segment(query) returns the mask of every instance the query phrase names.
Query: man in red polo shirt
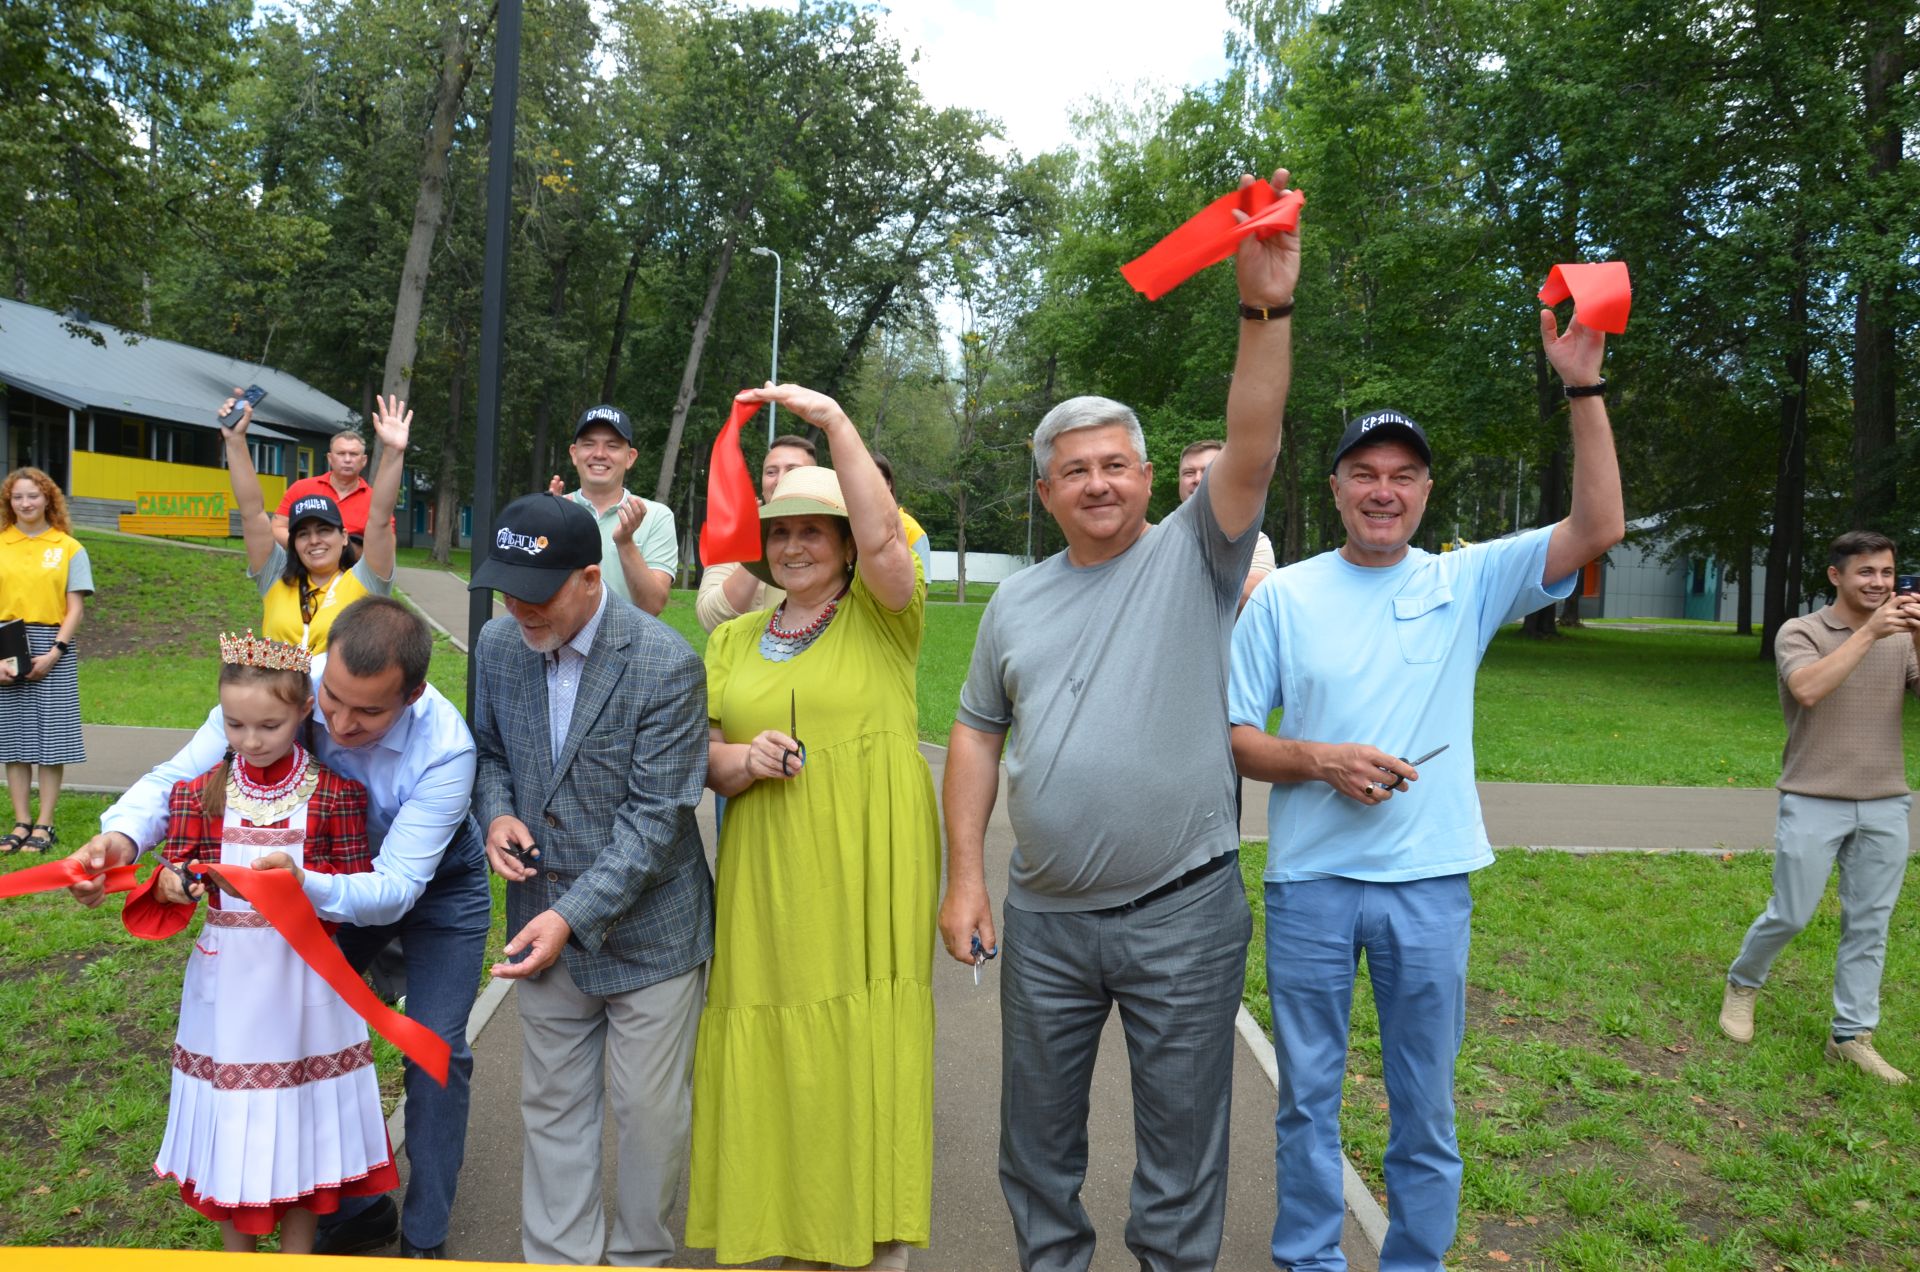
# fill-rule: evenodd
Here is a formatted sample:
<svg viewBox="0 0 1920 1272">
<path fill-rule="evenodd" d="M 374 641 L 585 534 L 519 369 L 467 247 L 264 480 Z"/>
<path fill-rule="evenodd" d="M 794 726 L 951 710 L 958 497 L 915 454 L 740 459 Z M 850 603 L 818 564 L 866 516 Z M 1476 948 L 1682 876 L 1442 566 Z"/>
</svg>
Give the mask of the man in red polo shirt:
<svg viewBox="0 0 1920 1272">
<path fill-rule="evenodd" d="M 328 471 L 290 484 L 272 519 L 273 534 L 282 547 L 286 547 L 288 535 L 288 514 L 295 501 L 308 494 L 326 494 L 339 505 L 345 529 L 357 544 L 364 539 L 372 486 L 362 475 L 367 462 L 367 447 L 357 431 L 344 430 L 333 435 L 328 450 Z"/>
</svg>

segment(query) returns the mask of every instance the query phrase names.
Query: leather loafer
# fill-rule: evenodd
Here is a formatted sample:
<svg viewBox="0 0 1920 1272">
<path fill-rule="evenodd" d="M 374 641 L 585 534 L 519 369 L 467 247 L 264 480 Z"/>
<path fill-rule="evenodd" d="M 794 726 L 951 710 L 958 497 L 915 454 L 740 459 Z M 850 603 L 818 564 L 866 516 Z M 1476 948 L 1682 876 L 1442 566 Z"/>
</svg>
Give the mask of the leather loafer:
<svg viewBox="0 0 1920 1272">
<path fill-rule="evenodd" d="M 415 1247 L 402 1235 L 400 1242 L 399 1257 L 407 1259 L 424 1259 L 443 1260 L 447 1258 L 445 1243 L 430 1247 Z"/>
<path fill-rule="evenodd" d="M 364 1211 L 340 1223 L 318 1230 L 313 1253 L 328 1255 L 349 1255 L 370 1252 L 390 1243 L 400 1236 L 398 1210 L 391 1197 L 381 1196 L 374 1204 Z"/>
</svg>

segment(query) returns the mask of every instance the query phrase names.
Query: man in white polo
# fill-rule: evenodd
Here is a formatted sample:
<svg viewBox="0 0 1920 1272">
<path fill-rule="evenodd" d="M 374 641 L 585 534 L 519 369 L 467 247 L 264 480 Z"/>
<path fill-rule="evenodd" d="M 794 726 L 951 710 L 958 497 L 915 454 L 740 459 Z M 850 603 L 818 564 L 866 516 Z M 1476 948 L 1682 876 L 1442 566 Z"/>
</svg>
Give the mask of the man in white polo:
<svg viewBox="0 0 1920 1272">
<path fill-rule="evenodd" d="M 613 594 L 657 617 L 665 609 L 678 565 L 678 545 L 674 518 L 668 506 L 627 491 L 624 479 L 637 459 L 629 416 L 618 407 L 603 404 L 589 409 L 580 417 L 569 453 L 581 485 L 569 496 L 559 475 L 552 477 L 548 493 L 573 499 L 594 515 L 603 540 L 602 576 Z"/>
</svg>

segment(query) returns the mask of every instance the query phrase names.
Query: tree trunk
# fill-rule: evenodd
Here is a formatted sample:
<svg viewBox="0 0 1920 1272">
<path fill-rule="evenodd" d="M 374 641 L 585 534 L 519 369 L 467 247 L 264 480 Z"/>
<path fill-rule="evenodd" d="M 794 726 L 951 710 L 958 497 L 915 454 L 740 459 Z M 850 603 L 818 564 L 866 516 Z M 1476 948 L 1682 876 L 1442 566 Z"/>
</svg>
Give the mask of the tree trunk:
<svg viewBox="0 0 1920 1272">
<path fill-rule="evenodd" d="M 1736 634 L 1740 636 L 1751 636 L 1753 631 L 1752 619 L 1753 567 L 1753 550 L 1749 547 L 1743 550 L 1736 577 Z"/>
<path fill-rule="evenodd" d="M 468 329 L 463 325 L 457 330 L 455 356 L 450 375 L 449 410 L 442 436 L 440 461 L 435 486 L 435 523 L 431 557 L 437 564 L 448 565 L 457 539 L 460 492 L 458 488 L 458 440 L 462 433 L 461 423 L 464 407 L 464 392 L 469 342 Z"/>
<path fill-rule="evenodd" d="M 601 403 L 612 403 L 615 397 L 622 354 L 628 326 L 631 300 L 642 258 L 642 247 L 636 244 L 630 256 L 615 315 L 606 370 L 602 384 Z"/>
<path fill-rule="evenodd" d="M 1853 528 L 1890 530 L 1897 501 L 1894 455 L 1898 370 L 1895 329 L 1898 301 L 1896 284 L 1868 268 L 1856 278 L 1855 348 L 1853 372 Z M 1899 116 L 1891 107 L 1891 93 L 1905 75 L 1899 16 L 1884 5 L 1872 7 L 1866 26 L 1862 76 L 1862 120 L 1870 166 L 1865 198 L 1870 204 L 1889 187 L 1900 161 L 1904 135 Z M 1882 215 L 1869 215 L 1870 233 L 1876 247 L 1890 231 Z"/>
<path fill-rule="evenodd" d="M 531 451 L 529 479 L 525 489 L 532 492 L 544 490 L 551 472 L 548 455 L 551 420 L 551 385 L 544 385 L 537 404 Z M 549 316 L 556 328 L 564 314 L 567 280 L 572 252 L 570 248 L 556 261 L 550 294 Z"/>
<path fill-rule="evenodd" d="M 418 190 L 382 379 L 383 395 L 406 397 L 418 348 L 418 334 L 433 245 L 445 210 L 445 189 L 451 144 L 464 93 L 474 68 L 474 50 L 490 29 L 498 6 L 471 29 L 450 16 L 442 41 L 442 59 L 434 100 L 434 111 L 421 160 Z"/>
<path fill-rule="evenodd" d="M 1788 381 L 1779 403 L 1777 474 L 1771 539 L 1769 543 L 1760 658 L 1773 660 L 1775 636 L 1787 618 L 1798 608 L 1801 544 L 1804 528 L 1808 402 L 1809 333 L 1807 327 L 1809 285 L 1805 269 L 1806 232 L 1800 230 L 1793 249 L 1794 265 L 1799 274 L 1789 303 L 1788 326 L 1792 336 L 1787 358 Z"/>
<path fill-rule="evenodd" d="M 736 232 L 730 227 L 723 241 L 710 280 L 708 291 L 691 337 L 690 347 L 663 451 L 661 466 L 653 497 L 658 502 L 664 503 L 668 501 L 687 416 L 696 387 L 701 360 L 721 293 L 730 270 L 737 243 Z M 751 210 L 757 191 L 751 191 L 743 195 L 735 207 L 728 225 L 737 227 Z"/>
<path fill-rule="evenodd" d="M 1285 565 L 1300 560 L 1302 555 L 1304 526 L 1299 462 L 1298 427 L 1290 423 L 1283 431 L 1280 463 L 1283 485 L 1283 523 L 1281 549 L 1277 564 Z"/>
<path fill-rule="evenodd" d="M 967 547 L 968 490 L 962 483 L 955 488 L 953 503 L 956 532 L 956 602 L 962 604 L 966 603 L 967 573 L 966 563 Z"/>
</svg>

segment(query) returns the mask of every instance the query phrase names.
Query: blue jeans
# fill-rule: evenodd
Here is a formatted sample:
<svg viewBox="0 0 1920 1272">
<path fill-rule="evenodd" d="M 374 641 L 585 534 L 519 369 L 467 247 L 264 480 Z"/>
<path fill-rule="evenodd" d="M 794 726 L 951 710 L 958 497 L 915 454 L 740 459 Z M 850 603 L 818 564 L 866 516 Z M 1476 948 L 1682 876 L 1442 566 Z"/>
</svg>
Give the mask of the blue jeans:
<svg viewBox="0 0 1920 1272">
<path fill-rule="evenodd" d="M 445 1088 L 409 1060 L 404 1065 L 406 1151 L 410 1172 L 402 1214 L 402 1232 L 412 1245 L 423 1248 L 444 1244 L 464 1152 L 474 1058 L 465 1032 L 478 987 L 490 919 L 487 868 L 479 836 L 470 820 L 449 845 L 438 872 L 418 901 L 398 922 L 379 927 L 341 927 L 336 940 L 351 965 L 362 971 L 391 939 L 400 938 L 407 976 L 407 1014 L 437 1032 L 452 1048 Z M 368 1209 L 377 1197 L 343 1198 L 338 1213 L 320 1219 L 325 1229 Z"/>
<path fill-rule="evenodd" d="M 1438 1268 L 1456 1233 L 1462 1168 L 1454 1125 L 1453 1070 L 1464 1035 L 1465 983 L 1472 903 L 1466 874 L 1397 883 L 1378 883 L 1336 878 L 1265 884 L 1267 963 L 1278 1067 L 1277 1209 L 1271 1252 L 1277 1266 L 1301 1272 L 1340 1272 L 1348 1266 L 1340 1247 L 1344 1215 L 1339 1117 L 1354 982 L 1360 953 L 1365 950 L 1378 1014 L 1391 1125 L 1384 1164 L 1391 1220 L 1379 1260 L 1382 1272 L 1429 1272 Z"/>
</svg>

